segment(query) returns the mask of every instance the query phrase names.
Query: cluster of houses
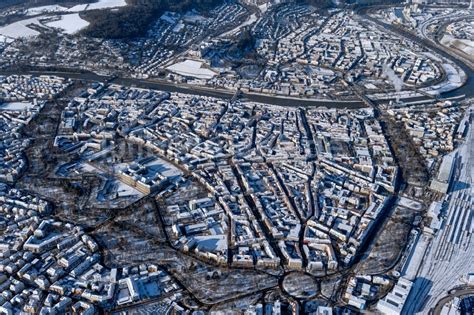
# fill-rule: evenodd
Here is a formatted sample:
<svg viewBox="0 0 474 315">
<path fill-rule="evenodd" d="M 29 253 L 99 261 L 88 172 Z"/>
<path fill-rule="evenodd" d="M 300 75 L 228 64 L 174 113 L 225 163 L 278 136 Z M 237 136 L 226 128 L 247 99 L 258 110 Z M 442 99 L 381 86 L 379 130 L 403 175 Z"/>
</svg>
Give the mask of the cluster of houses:
<svg viewBox="0 0 474 315">
<path fill-rule="evenodd" d="M 397 170 L 381 128 L 370 110 L 290 110 L 250 103 L 230 102 L 214 98 L 180 94 L 159 94 L 145 90 L 97 85 L 80 98 L 76 98 L 64 111 L 62 125 L 75 126 L 57 138 L 68 137 L 68 146 L 81 145 L 99 154 L 108 148 L 89 145 L 104 139 L 113 142 L 119 137 L 132 144 L 142 146 L 154 155 L 158 155 L 169 161 L 156 163 L 154 158 L 144 158 L 118 171 L 118 179 L 146 194 L 151 193 L 162 181 L 180 177 L 181 169 L 190 172 L 193 183 L 202 186 L 208 193 L 204 199 L 186 199 L 167 206 L 164 215 L 175 244 L 179 248 L 220 264 L 252 267 L 277 268 L 281 265 L 291 269 L 315 271 L 337 270 L 340 265 L 348 265 L 371 230 L 385 204 L 387 192 L 393 191 Z M 159 171 L 168 164 L 170 175 Z M 76 123 L 66 123 L 73 118 Z"/>
<path fill-rule="evenodd" d="M 222 65 L 211 68 L 220 74 L 207 78 L 201 78 L 189 73 L 173 73 L 168 79 L 178 82 L 185 81 L 198 84 L 233 90 L 239 89 L 245 92 L 269 94 L 294 97 L 311 97 L 345 99 L 352 99 L 356 97 L 347 87 L 347 83 L 356 82 L 361 88 L 370 92 L 382 89 L 399 91 L 403 86 L 410 87 L 426 86 L 442 78 L 443 73 L 436 60 L 426 55 L 421 47 L 415 43 L 407 41 L 401 41 L 392 34 L 383 32 L 368 22 L 355 19 L 349 11 L 333 10 L 327 16 L 319 14 L 313 7 L 291 4 L 283 4 L 270 9 L 250 28 L 257 39 L 255 46 L 256 53 L 265 61 L 265 65 L 251 78 L 246 77 L 247 70 L 242 69 L 237 71 L 225 67 L 225 59 Z M 202 45 L 201 53 L 196 56 L 206 61 L 208 67 L 213 66 L 213 61 L 209 62 L 206 58 L 223 58 L 228 39 L 221 38 Z M 389 71 L 398 77 L 401 86 L 394 86 Z"/>
<path fill-rule="evenodd" d="M 21 312 L 27 314 L 59 314 L 63 313 L 95 314 L 99 311 L 98 307 L 109 309 L 134 302 L 155 298 L 166 294 L 169 301 L 169 310 L 181 308 L 173 301 L 181 298 L 181 290 L 168 274 L 152 264 L 110 269 L 104 265 L 99 246 L 93 238 L 84 232 L 81 227 L 48 218 L 53 208 L 49 203 L 37 197 L 3 185 L 0 188 L 0 228 L 2 232 L 0 239 L 0 311 L 4 314 L 15 314 Z"/>
<path fill-rule="evenodd" d="M 31 141 L 23 136 L 23 128 L 29 124 L 39 113 L 45 105 L 46 101 L 64 90 L 70 83 L 61 78 L 46 76 L 34 77 L 28 76 L 15 76 L 0 77 L 0 180 L 12 182 L 22 175 L 27 167 L 27 161 L 24 152 Z"/>
<path fill-rule="evenodd" d="M 35 98 L 44 100 L 45 99 L 49 99 L 55 96 L 64 90 L 69 85 L 69 81 L 57 76 L 43 75 L 39 76 L 23 75 L 12 75 L 8 76 L 0 76 L 0 100 L 3 102 L 19 102 L 33 99 Z"/>
<path fill-rule="evenodd" d="M 176 247 L 219 264 L 244 267 L 279 268 L 282 264 L 285 268 L 315 272 L 334 271 L 349 264 L 370 233 L 386 203 L 387 194 L 393 191 L 397 174 L 397 168 L 379 123 L 374 118 L 371 110 L 290 110 L 248 102 L 231 102 L 210 97 L 158 92 L 112 85 L 106 86 L 95 84 L 70 103 L 63 112 L 60 133 L 55 142 L 63 149 L 72 148 L 93 157 L 110 152 L 110 146 L 120 138 L 131 144 L 146 148 L 151 155 L 119 169 L 116 179 L 144 193 L 172 194 L 174 189 L 162 191 L 163 186 L 174 180 L 177 188 L 190 180 L 192 185 L 202 186 L 208 197 L 186 198 L 179 202 L 167 205 L 164 217 Z M 182 178 L 183 170 L 190 174 L 189 179 Z M 109 160 L 113 169 L 118 161 Z"/>
<path fill-rule="evenodd" d="M 425 158 L 428 168 L 431 169 L 435 166 L 440 157 L 454 150 L 455 145 L 455 141 L 463 136 L 466 124 L 460 124 L 465 107 L 460 105 L 458 101 L 446 101 L 444 102 L 439 102 L 429 108 L 424 104 L 414 105 L 396 109 L 389 109 L 388 112 L 398 121 L 402 122 L 405 129 L 416 145 L 421 155 Z"/>
<path fill-rule="evenodd" d="M 137 52 L 133 52 L 132 59 L 137 61 L 137 65 L 130 68 L 134 76 L 141 77 L 151 77 L 159 75 L 163 70 L 164 66 L 175 56 L 178 50 L 188 48 L 194 45 L 196 41 L 212 34 L 216 34 L 225 30 L 234 27 L 247 18 L 248 13 L 246 8 L 238 3 L 225 3 L 213 9 L 204 16 L 195 11 L 189 11 L 183 14 L 175 12 L 165 12 L 153 25 L 148 32 L 142 43 L 143 49 Z"/>
<path fill-rule="evenodd" d="M 383 276 L 357 275 L 350 278 L 346 290 L 344 294 L 344 298 L 350 306 L 362 311 L 366 309 L 368 305 L 368 302 L 377 300 L 379 295 L 385 290 L 386 290 L 390 283 L 391 283 L 387 277 Z"/>
</svg>

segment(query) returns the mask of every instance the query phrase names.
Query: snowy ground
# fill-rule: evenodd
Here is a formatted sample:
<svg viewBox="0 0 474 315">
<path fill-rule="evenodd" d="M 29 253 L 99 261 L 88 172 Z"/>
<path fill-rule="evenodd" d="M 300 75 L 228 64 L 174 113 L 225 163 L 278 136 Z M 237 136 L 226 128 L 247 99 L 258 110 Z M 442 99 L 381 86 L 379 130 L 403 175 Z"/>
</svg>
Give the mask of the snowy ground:
<svg viewBox="0 0 474 315">
<path fill-rule="evenodd" d="M 469 56 L 473 61 L 474 59 L 474 41 L 469 40 L 465 39 L 458 39 L 450 35 L 444 35 L 441 41 L 442 44 L 448 47 L 452 47 L 457 49 L 463 52 Z"/>
<path fill-rule="evenodd" d="M 441 58 L 430 52 L 423 52 L 423 56 L 424 55 L 430 59 L 431 59 L 438 62 L 442 62 L 443 60 Z"/>
<path fill-rule="evenodd" d="M 0 111 L 20 111 L 27 110 L 33 107 L 33 104 L 29 102 L 12 102 L 10 103 L 6 103 L 0 104 Z"/>
<path fill-rule="evenodd" d="M 368 83 L 364 85 L 365 88 L 369 90 L 374 90 L 378 89 L 376 85 L 375 87 L 375 85 L 371 83 Z"/>
<path fill-rule="evenodd" d="M 127 5 L 126 0 L 99 0 L 98 2 L 87 4 L 79 4 L 69 8 L 64 7 L 60 5 L 49 5 L 37 7 L 29 8 L 26 14 L 30 16 L 47 13 L 61 13 L 72 12 L 76 13 L 88 10 L 105 9 L 110 9 L 114 8 L 123 7 Z"/>
<path fill-rule="evenodd" d="M 80 165 L 80 170 L 86 172 L 93 172 L 100 173 L 100 171 L 96 168 L 88 163 L 84 163 Z"/>
<path fill-rule="evenodd" d="M 399 200 L 399 205 L 403 207 L 418 211 L 421 211 L 423 207 L 423 205 L 422 204 L 418 202 L 404 197 L 400 197 Z"/>
<path fill-rule="evenodd" d="M 115 184 L 117 184 L 117 192 L 120 197 L 138 197 L 140 198 L 144 196 L 145 195 L 136 189 L 116 179 Z"/>
<path fill-rule="evenodd" d="M 38 18 L 31 18 L 23 20 L 0 27 L 0 34 L 6 37 L 15 39 L 25 37 L 30 37 L 39 35 L 39 32 L 27 26 L 33 24 L 37 25 L 41 25 Z"/>
<path fill-rule="evenodd" d="M 70 14 L 62 15 L 60 20 L 47 23 L 46 24 L 47 26 L 60 29 L 65 33 L 68 34 L 74 34 L 78 32 L 89 25 L 89 22 L 86 21 L 81 18 L 78 13 L 72 13 L 74 14 Z"/>
<path fill-rule="evenodd" d="M 106 9 L 108 9 L 122 7 L 126 6 L 127 4 L 125 0 L 99 0 L 99 2 L 88 4 L 83 4 L 77 5 L 67 10 L 67 11 L 72 12 L 79 12 L 87 10 Z"/>
<path fill-rule="evenodd" d="M 222 252 L 226 250 L 227 248 L 227 239 L 225 235 L 208 235 L 204 236 L 196 236 L 192 239 L 196 240 L 197 246 L 201 251 L 218 252 Z"/>
<path fill-rule="evenodd" d="M 183 28 L 184 30 L 185 25 L 182 23 L 178 23 L 173 29 L 172 31 L 176 33 L 180 32 Z"/>
<path fill-rule="evenodd" d="M 421 313 L 428 314 L 431 308 L 435 306 L 438 300 L 446 296 L 448 291 L 454 287 L 462 284 L 461 278 L 467 274 L 474 272 L 474 241 L 473 237 L 474 229 L 474 205 L 474 190 L 473 186 L 474 170 L 474 130 L 472 126 L 474 115 L 474 111 L 467 114 L 470 115 L 470 124 L 466 142 L 457 151 L 460 157 L 456 169 L 456 177 L 450 192 L 446 197 L 447 209 L 446 217 L 443 221 L 441 227 L 429 244 L 415 279 L 415 283 L 405 306 L 404 313 L 409 314 Z"/>
<path fill-rule="evenodd" d="M 266 13 L 266 12 L 270 6 L 270 4 L 268 3 L 264 3 L 266 4 L 263 4 L 259 6 L 258 7 L 262 15 Z"/>
<path fill-rule="evenodd" d="M 5 41 L 9 42 L 20 38 L 37 36 L 41 33 L 34 29 L 34 26 L 41 28 L 55 28 L 60 30 L 67 34 L 73 34 L 88 26 L 90 24 L 81 18 L 77 12 L 72 14 L 68 14 L 51 16 L 40 16 L 26 19 L 9 24 L 0 28 L 0 41 Z M 50 21 L 55 19 L 57 21 Z"/>
<path fill-rule="evenodd" d="M 68 9 L 64 7 L 59 5 L 48 5 L 46 6 L 36 7 L 28 9 L 26 15 L 31 16 L 45 13 L 58 12 L 62 12 L 67 10 Z"/>
<path fill-rule="evenodd" d="M 124 183 L 115 177 L 110 184 L 112 185 L 117 193 L 119 198 L 133 198 L 138 200 L 140 198 L 144 196 L 145 195 L 133 187 L 130 186 Z M 93 172 L 98 174 L 102 174 L 103 172 L 94 166 L 88 163 L 82 163 L 80 166 L 80 170 L 83 172 Z"/>
<path fill-rule="evenodd" d="M 422 90 L 429 94 L 435 95 L 453 90 L 463 85 L 463 82 L 466 75 L 462 70 L 451 64 L 444 63 L 442 66 L 447 76 L 447 80 L 439 84 L 428 87 Z"/>
<path fill-rule="evenodd" d="M 77 5 L 68 9 L 67 8 L 67 12 L 78 12 L 85 11 L 87 9 L 89 5 L 87 4 L 81 4 Z"/>
<path fill-rule="evenodd" d="M 105 9 L 121 7 L 126 6 L 127 4 L 125 0 L 100 0 L 99 2 L 90 4 L 88 8 L 88 10 L 101 9 Z"/>
<path fill-rule="evenodd" d="M 209 79 L 213 78 L 216 74 L 215 72 L 209 69 L 202 67 L 203 63 L 199 61 L 191 60 L 186 60 L 167 67 L 167 70 L 181 75 L 186 76 L 202 79 Z"/>
<path fill-rule="evenodd" d="M 5 36 L 0 34 L 0 43 L 10 43 L 14 41 L 14 40 Z"/>
</svg>

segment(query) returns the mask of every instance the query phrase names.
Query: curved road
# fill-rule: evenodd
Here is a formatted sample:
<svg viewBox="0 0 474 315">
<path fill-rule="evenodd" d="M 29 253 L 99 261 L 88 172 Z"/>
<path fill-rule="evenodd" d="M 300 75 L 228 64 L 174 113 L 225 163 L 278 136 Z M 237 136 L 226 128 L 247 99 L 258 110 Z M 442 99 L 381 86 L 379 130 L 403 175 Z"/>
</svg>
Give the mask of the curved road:
<svg viewBox="0 0 474 315">
<path fill-rule="evenodd" d="M 466 74 L 467 78 L 465 84 L 456 90 L 440 94 L 443 97 L 454 97 L 464 95 L 467 97 L 474 97 L 474 70 L 459 57 L 453 53 L 449 53 L 445 48 L 439 46 L 432 41 L 424 38 L 421 38 L 413 33 L 404 30 L 400 28 L 381 21 L 368 15 L 368 11 L 373 8 L 363 8 L 359 14 L 368 20 L 373 22 L 384 28 L 389 30 L 411 41 L 419 44 L 430 49 L 443 57 L 456 63 Z"/>
<path fill-rule="evenodd" d="M 461 59 L 467 65 L 472 69 L 474 69 L 474 62 L 470 61 L 469 56 L 461 50 L 458 50 L 454 48 L 449 47 L 440 43 L 441 40 L 448 25 L 460 21 L 474 20 L 474 15 L 465 15 L 461 17 L 451 18 L 446 20 L 442 22 L 433 40 L 436 44 L 450 51 Z M 426 35 L 425 37 L 429 39 Z"/>
<path fill-rule="evenodd" d="M 434 309 L 433 312 L 434 315 L 440 315 L 444 305 L 456 297 L 461 297 L 465 296 L 474 295 L 474 288 L 470 288 L 458 289 L 454 289 L 452 293 L 451 293 L 447 296 L 444 297 L 439 300 Z"/>
</svg>

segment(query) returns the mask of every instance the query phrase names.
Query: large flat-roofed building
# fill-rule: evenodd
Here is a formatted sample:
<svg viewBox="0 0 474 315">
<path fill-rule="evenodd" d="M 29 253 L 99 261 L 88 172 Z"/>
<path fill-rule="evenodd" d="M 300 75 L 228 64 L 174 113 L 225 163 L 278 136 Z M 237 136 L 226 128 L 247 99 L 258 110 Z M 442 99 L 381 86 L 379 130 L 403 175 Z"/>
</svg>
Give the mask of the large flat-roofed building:
<svg viewBox="0 0 474 315">
<path fill-rule="evenodd" d="M 443 193 L 447 193 L 454 171 L 455 167 L 456 155 L 455 153 L 451 153 L 444 157 L 440 167 L 438 173 L 437 177 L 431 182 L 430 188 L 436 191 Z"/>
<path fill-rule="evenodd" d="M 380 300 L 377 304 L 377 309 L 384 314 L 389 315 L 397 315 L 402 314 L 403 308 L 409 294 L 411 290 L 413 283 L 410 281 L 402 277 L 398 281 L 392 290 L 384 299 Z"/>
</svg>

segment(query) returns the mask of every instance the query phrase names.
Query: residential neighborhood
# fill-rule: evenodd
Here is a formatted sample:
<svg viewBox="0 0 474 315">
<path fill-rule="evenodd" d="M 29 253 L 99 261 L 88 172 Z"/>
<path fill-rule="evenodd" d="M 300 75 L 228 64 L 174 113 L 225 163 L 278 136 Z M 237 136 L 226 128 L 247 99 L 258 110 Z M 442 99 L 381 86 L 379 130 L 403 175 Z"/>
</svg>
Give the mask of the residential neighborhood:
<svg viewBox="0 0 474 315">
<path fill-rule="evenodd" d="M 304 0 L 188 0 L 176 1 L 96 0 L 6 0 L 0 4 L 0 314 L 254 314 L 258 315 L 303 314 L 472 314 L 474 302 L 473 238 L 473 70 L 472 49 L 474 12 L 472 1 L 415 1 L 382 3 L 371 0 L 344 1 Z"/>
</svg>

